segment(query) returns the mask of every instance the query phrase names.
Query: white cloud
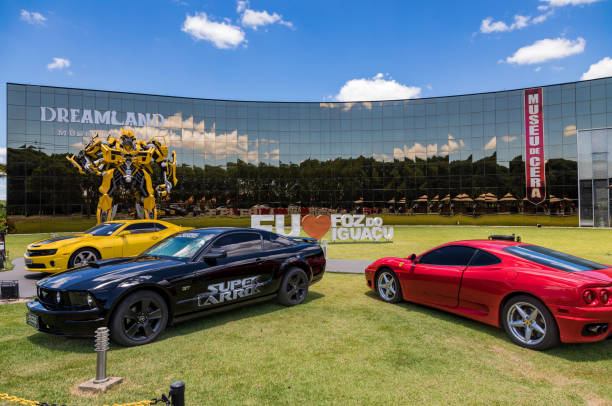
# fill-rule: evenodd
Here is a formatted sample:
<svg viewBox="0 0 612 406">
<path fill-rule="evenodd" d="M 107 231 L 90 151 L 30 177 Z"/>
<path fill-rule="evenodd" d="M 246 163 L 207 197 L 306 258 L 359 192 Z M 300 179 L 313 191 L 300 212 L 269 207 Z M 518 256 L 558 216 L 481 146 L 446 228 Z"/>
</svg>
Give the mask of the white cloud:
<svg viewBox="0 0 612 406">
<path fill-rule="evenodd" d="M 271 15 L 267 10 L 257 11 L 249 8 L 249 2 L 245 0 L 239 0 L 237 3 L 237 12 L 242 14 L 240 20 L 242 25 L 256 30 L 260 27 L 277 23 L 293 28 L 293 24 L 291 22 L 283 20 L 282 16 L 274 11 Z"/>
<path fill-rule="evenodd" d="M 587 72 L 583 73 L 580 80 L 587 80 L 612 76 L 612 58 L 606 57 L 591 65 L 590 66 Z"/>
<path fill-rule="evenodd" d="M 542 23 L 551 15 L 551 12 L 547 12 L 532 19 L 531 16 L 515 15 L 513 23 L 509 25 L 502 21 L 493 21 L 492 16 L 482 20 L 480 28 L 480 33 L 488 34 L 498 32 L 505 32 L 519 30 L 530 25 Z"/>
<path fill-rule="evenodd" d="M 293 27 L 293 23 L 282 20 L 282 16 L 276 13 L 270 14 L 266 11 L 255 11 L 250 9 L 246 9 L 242 15 L 241 22 L 243 25 L 251 28 L 257 30 L 258 27 L 267 25 L 277 23 L 288 26 L 289 27 Z"/>
<path fill-rule="evenodd" d="M 6 164 L 7 160 L 7 149 L 5 146 L 4 148 L 0 148 L 0 164 Z"/>
<path fill-rule="evenodd" d="M 496 137 L 492 137 L 487 143 L 484 147 L 484 150 L 495 150 L 496 148 Z"/>
<path fill-rule="evenodd" d="M 546 19 L 554 13 L 551 11 L 544 14 L 542 14 L 532 19 L 532 24 L 538 24 L 548 20 Z"/>
<path fill-rule="evenodd" d="M 371 78 L 364 78 L 352 79 L 346 82 L 335 97 L 336 101 L 365 101 L 380 100 L 409 99 L 420 97 L 421 87 L 407 86 L 400 83 L 391 78 L 386 78 L 384 74 L 379 73 Z"/>
<path fill-rule="evenodd" d="M 527 64 L 535 64 L 545 62 L 551 60 L 564 58 L 576 54 L 583 53 L 586 42 L 582 37 L 579 37 L 573 41 L 565 38 L 547 39 L 539 40 L 530 45 L 520 48 L 511 56 L 506 58 L 506 62 L 520 65 Z"/>
<path fill-rule="evenodd" d="M 197 40 L 203 40 L 211 42 L 216 47 L 222 49 L 232 49 L 243 43 L 246 43 L 245 34 L 240 27 L 233 25 L 228 22 L 217 22 L 209 20 L 205 12 L 200 12 L 193 15 L 194 16 L 187 15 L 182 27 L 182 31 L 187 33 Z"/>
<path fill-rule="evenodd" d="M 537 72 L 541 71 L 541 66 L 539 66 L 535 68 L 534 71 Z"/>
<path fill-rule="evenodd" d="M 72 64 L 71 63 L 68 59 L 62 58 L 54 57 L 52 62 L 48 64 L 47 65 L 47 69 L 50 70 L 56 70 L 56 69 L 60 70 L 68 67 Z"/>
<path fill-rule="evenodd" d="M 487 34 L 497 32 L 502 32 L 511 31 L 523 28 L 527 26 L 530 18 L 529 16 L 515 15 L 514 18 L 515 22 L 509 25 L 504 22 L 500 21 L 493 21 L 493 17 L 489 17 L 482 20 L 480 30 L 483 33 Z"/>
<path fill-rule="evenodd" d="M 245 10 L 248 5 L 248 1 L 244 0 L 241 0 L 237 1 L 237 7 L 236 11 L 239 13 L 240 13 Z"/>
<path fill-rule="evenodd" d="M 47 18 L 42 15 L 41 13 L 37 12 L 31 12 L 24 9 L 22 9 L 20 15 L 20 19 L 30 24 L 34 24 L 43 25 Z"/>
<path fill-rule="evenodd" d="M 561 7 L 570 5 L 573 6 L 581 5 L 590 4 L 600 1 L 601 0 L 539 0 L 546 3 L 547 3 L 548 6 L 553 7 Z M 537 8 L 543 7 L 547 7 L 545 6 L 540 6 Z"/>
</svg>

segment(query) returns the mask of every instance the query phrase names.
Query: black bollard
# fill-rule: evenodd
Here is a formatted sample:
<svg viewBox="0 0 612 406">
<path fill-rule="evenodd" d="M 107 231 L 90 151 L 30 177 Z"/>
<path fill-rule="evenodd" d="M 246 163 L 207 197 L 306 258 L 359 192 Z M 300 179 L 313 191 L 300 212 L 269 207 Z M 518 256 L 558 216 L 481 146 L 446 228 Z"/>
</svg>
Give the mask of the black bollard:
<svg viewBox="0 0 612 406">
<path fill-rule="evenodd" d="M 185 385 L 183 381 L 178 381 L 170 384 L 170 398 L 172 406 L 185 406 Z"/>
</svg>

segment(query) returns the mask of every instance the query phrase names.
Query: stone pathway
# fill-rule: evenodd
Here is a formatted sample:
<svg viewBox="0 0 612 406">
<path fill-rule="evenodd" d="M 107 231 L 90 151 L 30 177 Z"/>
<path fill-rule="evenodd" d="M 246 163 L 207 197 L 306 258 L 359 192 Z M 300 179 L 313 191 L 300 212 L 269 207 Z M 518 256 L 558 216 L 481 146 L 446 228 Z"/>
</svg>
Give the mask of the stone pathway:
<svg viewBox="0 0 612 406">
<path fill-rule="evenodd" d="M 21 298 L 28 298 L 36 295 L 36 287 L 35 285 L 37 281 L 50 274 L 26 271 L 23 257 L 13 260 L 12 263 L 14 266 L 13 270 L 0 272 L 0 280 L 6 281 L 9 280 L 16 280 L 19 284 L 19 293 Z"/>
<path fill-rule="evenodd" d="M 365 268 L 369 265 L 375 261 L 367 260 L 368 261 L 360 260 L 354 260 L 332 259 L 327 259 L 326 272 L 349 273 L 361 274 L 365 273 Z"/>
</svg>

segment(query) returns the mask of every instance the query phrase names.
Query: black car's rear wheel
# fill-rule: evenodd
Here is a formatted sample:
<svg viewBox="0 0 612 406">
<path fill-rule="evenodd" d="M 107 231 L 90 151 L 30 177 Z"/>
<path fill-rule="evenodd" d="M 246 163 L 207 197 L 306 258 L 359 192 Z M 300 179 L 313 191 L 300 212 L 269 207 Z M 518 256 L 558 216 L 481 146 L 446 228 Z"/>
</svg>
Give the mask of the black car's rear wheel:
<svg viewBox="0 0 612 406">
<path fill-rule="evenodd" d="M 290 268 L 284 276 L 278 296 L 278 302 L 286 306 L 293 306 L 302 303 L 307 296 L 309 285 L 308 276 L 301 268 Z"/>
<path fill-rule="evenodd" d="M 543 350 L 551 348 L 559 344 L 559 332 L 555 319 L 545 305 L 540 301 L 533 297 L 525 295 L 520 295 L 509 300 L 504 306 L 501 317 L 504 329 L 511 340 L 520 346 L 531 349 L 538 350 Z"/>
<path fill-rule="evenodd" d="M 112 317 L 110 322 L 112 338 L 116 342 L 125 346 L 133 346 L 146 344 L 151 342 L 157 338 L 165 328 L 168 320 L 168 308 L 163 298 L 157 293 L 150 291 L 138 291 L 126 297 L 118 306 Z"/>
</svg>

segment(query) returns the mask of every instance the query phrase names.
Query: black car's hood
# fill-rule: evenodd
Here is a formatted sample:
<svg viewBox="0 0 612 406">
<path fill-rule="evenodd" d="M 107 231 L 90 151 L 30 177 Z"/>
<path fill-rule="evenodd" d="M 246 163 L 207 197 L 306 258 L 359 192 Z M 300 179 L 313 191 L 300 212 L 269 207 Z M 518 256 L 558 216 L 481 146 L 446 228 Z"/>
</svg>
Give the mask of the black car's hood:
<svg viewBox="0 0 612 406">
<path fill-rule="evenodd" d="M 165 258 L 153 257 L 138 257 L 134 258 L 121 258 L 96 262 L 90 265 L 66 271 L 44 279 L 36 283 L 40 287 L 49 289 L 70 290 L 86 290 L 103 288 L 111 283 L 116 283 L 128 278 L 140 275 L 146 278 L 146 274 L 155 271 L 166 268 L 184 264 L 182 261 Z"/>
</svg>

